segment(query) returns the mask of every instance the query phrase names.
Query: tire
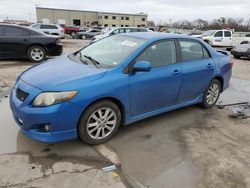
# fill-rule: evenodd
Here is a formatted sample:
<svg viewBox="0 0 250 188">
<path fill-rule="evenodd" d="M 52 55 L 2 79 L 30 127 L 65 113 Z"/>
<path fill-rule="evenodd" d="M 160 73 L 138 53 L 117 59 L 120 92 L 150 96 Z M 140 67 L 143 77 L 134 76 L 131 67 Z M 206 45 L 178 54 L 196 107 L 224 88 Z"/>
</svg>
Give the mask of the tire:
<svg viewBox="0 0 250 188">
<path fill-rule="evenodd" d="M 73 39 L 76 38 L 76 32 L 72 31 L 74 32 L 70 32 L 72 33 L 70 34 Z"/>
<path fill-rule="evenodd" d="M 116 104 L 111 101 L 107 100 L 104 100 L 99 102 L 95 103 L 89 107 L 87 109 L 82 115 L 78 124 L 78 125 L 77 129 L 79 138 L 84 142 L 90 145 L 95 145 L 103 143 L 107 141 L 111 138 L 112 138 L 119 128 L 121 123 L 121 114 L 120 110 Z M 104 117 L 106 116 L 107 118 Z"/>
<path fill-rule="evenodd" d="M 200 105 L 204 108 L 209 108 L 215 105 L 220 95 L 221 91 L 221 84 L 219 80 L 215 79 L 211 81 L 205 91 L 203 96 L 203 100 L 201 104 Z M 214 87 L 214 92 L 213 90 Z"/>
<path fill-rule="evenodd" d="M 81 38 L 85 40 L 86 39 L 88 38 L 84 35 L 82 35 Z"/>
<path fill-rule="evenodd" d="M 242 57 L 239 55 L 234 55 L 234 58 L 239 59 Z"/>
<path fill-rule="evenodd" d="M 43 47 L 39 46 L 32 46 L 28 49 L 27 53 L 27 57 L 28 57 L 30 61 L 38 63 L 44 61 L 46 59 L 47 55 L 46 51 Z"/>
</svg>

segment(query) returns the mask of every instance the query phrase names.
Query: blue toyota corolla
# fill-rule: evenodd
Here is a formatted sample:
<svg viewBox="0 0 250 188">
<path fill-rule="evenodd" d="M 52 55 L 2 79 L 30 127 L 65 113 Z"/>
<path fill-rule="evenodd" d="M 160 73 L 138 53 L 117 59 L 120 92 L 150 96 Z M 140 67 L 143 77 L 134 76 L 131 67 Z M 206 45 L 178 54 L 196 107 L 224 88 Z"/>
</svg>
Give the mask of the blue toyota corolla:
<svg viewBox="0 0 250 188">
<path fill-rule="evenodd" d="M 100 144 L 111 138 L 117 131 L 121 125 L 127 125 L 133 122 L 168 111 L 197 103 L 206 108 L 212 107 L 217 101 L 220 95 L 229 85 L 232 69 L 231 57 L 225 51 L 217 51 L 202 41 L 188 36 L 165 34 L 149 32 L 150 33 L 133 33 L 111 36 L 86 47 L 72 54 L 37 65 L 21 74 L 17 79 L 10 98 L 10 104 L 14 118 L 21 128 L 24 134 L 34 139 L 46 142 L 53 142 L 78 138 L 89 144 Z"/>
</svg>

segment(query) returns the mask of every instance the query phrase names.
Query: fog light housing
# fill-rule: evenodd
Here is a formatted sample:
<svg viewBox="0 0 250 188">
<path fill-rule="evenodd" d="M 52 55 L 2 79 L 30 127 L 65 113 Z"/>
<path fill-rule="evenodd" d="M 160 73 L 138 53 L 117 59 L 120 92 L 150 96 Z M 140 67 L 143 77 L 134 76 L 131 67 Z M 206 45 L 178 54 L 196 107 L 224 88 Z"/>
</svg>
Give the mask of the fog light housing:
<svg viewBox="0 0 250 188">
<path fill-rule="evenodd" d="M 48 124 L 44 124 L 46 125 L 42 126 L 42 130 L 45 132 L 50 132 L 50 125 Z"/>
</svg>

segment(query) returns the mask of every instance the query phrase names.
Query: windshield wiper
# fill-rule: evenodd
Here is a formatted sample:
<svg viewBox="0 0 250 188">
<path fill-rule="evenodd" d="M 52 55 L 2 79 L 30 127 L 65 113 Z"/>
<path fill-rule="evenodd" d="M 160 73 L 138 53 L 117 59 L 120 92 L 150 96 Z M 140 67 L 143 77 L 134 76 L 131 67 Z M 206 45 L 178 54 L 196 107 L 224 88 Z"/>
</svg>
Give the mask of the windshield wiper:
<svg viewBox="0 0 250 188">
<path fill-rule="evenodd" d="M 98 68 L 100 65 L 100 63 L 96 60 L 90 56 L 84 55 L 84 57 L 92 61 L 94 65 Z"/>
<path fill-rule="evenodd" d="M 83 57 L 80 51 L 79 54 L 80 58 L 79 58 L 81 62 L 88 65 L 87 61 L 85 61 L 84 62 Z"/>
</svg>

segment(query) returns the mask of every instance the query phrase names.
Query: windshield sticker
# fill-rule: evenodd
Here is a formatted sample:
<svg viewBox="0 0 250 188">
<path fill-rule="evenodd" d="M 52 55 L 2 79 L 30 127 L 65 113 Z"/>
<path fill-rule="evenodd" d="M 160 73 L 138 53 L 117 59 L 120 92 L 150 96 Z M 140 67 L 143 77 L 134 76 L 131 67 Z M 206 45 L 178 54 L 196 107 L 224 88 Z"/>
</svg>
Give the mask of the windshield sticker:
<svg viewBox="0 0 250 188">
<path fill-rule="evenodd" d="M 122 42 L 121 45 L 130 46 L 128 47 L 133 47 L 137 45 L 137 43 L 135 42 L 130 41 L 126 40 Z"/>
</svg>

